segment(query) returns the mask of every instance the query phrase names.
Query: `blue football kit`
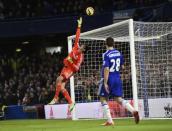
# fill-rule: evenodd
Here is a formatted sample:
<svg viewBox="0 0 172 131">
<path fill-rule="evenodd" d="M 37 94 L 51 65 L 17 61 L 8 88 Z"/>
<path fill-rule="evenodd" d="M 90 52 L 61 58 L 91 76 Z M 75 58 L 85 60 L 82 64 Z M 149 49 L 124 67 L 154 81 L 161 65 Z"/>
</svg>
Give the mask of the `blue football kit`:
<svg viewBox="0 0 172 131">
<path fill-rule="evenodd" d="M 101 71 L 101 79 L 99 83 L 99 90 L 98 92 L 99 96 L 108 97 L 106 96 L 118 97 L 122 97 L 123 92 L 122 87 L 122 82 L 120 76 L 120 67 L 124 64 L 124 60 L 122 55 L 118 50 L 114 49 L 112 50 L 108 50 L 104 53 L 103 54 L 103 65 Z M 108 81 L 109 91 L 110 93 L 108 94 L 105 89 L 104 86 L 104 68 L 109 68 L 109 74 Z"/>
</svg>

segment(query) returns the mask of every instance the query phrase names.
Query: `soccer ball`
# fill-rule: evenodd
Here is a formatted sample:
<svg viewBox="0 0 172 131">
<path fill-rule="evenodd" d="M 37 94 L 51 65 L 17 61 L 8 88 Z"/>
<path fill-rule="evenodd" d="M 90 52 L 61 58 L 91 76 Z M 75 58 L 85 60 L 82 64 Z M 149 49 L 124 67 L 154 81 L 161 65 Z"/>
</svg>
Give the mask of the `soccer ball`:
<svg viewBox="0 0 172 131">
<path fill-rule="evenodd" d="M 86 10 L 86 14 L 90 16 L 94 14 L 94 8 L 92 7 L 87 7 Z"/>
</svg>

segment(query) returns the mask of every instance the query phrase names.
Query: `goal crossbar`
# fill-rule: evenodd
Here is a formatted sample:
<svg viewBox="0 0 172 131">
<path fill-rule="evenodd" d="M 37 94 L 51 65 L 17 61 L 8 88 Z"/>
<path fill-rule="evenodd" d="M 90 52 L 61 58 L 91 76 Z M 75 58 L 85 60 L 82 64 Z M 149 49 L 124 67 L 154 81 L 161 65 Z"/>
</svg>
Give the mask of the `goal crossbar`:
<svg viewBox="0 0 172 131">
<path fill-rule="evenodd" d="M 82 38 L 82 37 L 86 38 L 84 37 L 89 34 L 89 35 L 95 33 L 103 31 L 117 26 L 124 24 L 129 22 L 129 20 L 124 20 L 126 21 L 122 21 L 117 23 L 111 24 L 113 25 L 106 26 L 96 29 L 82 33 L 81 33 L 80 37 Z M 76 35 L 71 35 L 73 36 L 69 36 L 68 39 L 72 39 L 75 38 Z"/>
<path fill-rule="evenodd" d="M 99 33 L 112 28 L 119 26 L 119 25 L 128 24 L 130 19 L 126 20 L 116 23 L 106 26 L 96 29 L 82 33 L 81 32 L 80 39 L 95 40 L 105 40 L 106 38 L 107 37 L 99 36 L 92 36 L 92 34 Z M 165 22 L 166 25 L 167 24 L 171 24 L 171 29 L 165 33 L 160 34 L 156 34 L 156 35 L 150 37 L 140 36 L 136 35 L 136 34 L 138 30 L 134 32 L 134 40 L 137 41 L 144 41 L 148 40 L 159 39 L 161 37 L 172 33 L 172 22 Z M 129 42 L 129 36 L 124 36 L 120 37 L 114 37 L 114 40 L 118 42 Z M 164 22 L 144 22 L 144 24 L 147 25 L 151 24 L 162 25 L 164 24 Z M 73 36 L 68 36 L 68 40 L 70 39 L 74 39 L 76 35 L 71 35 Z M 138 24 L 142 24 L 143 22 L 133 21 Z"/>
</svg>

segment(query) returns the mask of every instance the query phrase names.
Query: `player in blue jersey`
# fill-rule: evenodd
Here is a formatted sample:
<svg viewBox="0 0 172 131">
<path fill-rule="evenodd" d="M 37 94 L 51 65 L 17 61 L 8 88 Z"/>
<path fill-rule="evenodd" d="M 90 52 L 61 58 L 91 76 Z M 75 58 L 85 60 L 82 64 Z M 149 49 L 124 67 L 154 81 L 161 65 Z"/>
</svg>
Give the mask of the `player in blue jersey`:
<svg viewBox="0 0 172 131">
<path fill-rule="evenodd" d="M 132 113 L 135 119 L 136 124 L 140 123 L 139 122 L 139 116 L 138 111 L 137 111 L 125 100 L 122 97 L 123 94 L 122 83 L 120 76 L 120 68 L 124 69 L 124 60 L 122 55 L 118 50 L 114 49 L 114 42 L 113 38 L 109 37 L 106 40 L 106 44 L 107 50 L 103 55 L 103 66 L 101 72 L 101 80 L 99 84 L 99 92 L 98 92 L 102 106 L 104 112 L 108 120 L 103 124 L 101 125 L 107 126 L 114 125 L 114 123 L 111 116 L 109 107 L 107 103 L 107 99 L 109 96 L 114 97 L 115 100 L 120 104 L 126 108 L 126 109 Z"/>
</svg>

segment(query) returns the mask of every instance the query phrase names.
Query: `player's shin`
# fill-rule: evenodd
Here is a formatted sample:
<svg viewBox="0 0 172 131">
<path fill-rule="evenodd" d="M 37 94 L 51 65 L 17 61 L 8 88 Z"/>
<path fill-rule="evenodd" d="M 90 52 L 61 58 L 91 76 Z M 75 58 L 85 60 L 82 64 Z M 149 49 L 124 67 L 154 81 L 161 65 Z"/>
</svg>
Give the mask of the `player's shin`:
<svg viewBox="0 0 172 131">
<path fill-rule="evenodd" d="M 56 89 L 55 96 L 54 97 L 49 104 L 52 105 L 58 103 L 59 95 L 59 94 L 61 90 L 61 83 L 58 83 Z"/>
<path fill-rule="evenodd" d="M 111 116 L 109 107 L 107 103 L 108 102 L 102 101 L 104 102 L 101 102 L 103 110 L 105 116 L 108 120 L 109 123 L 113 123 L 112 117 Z"/>
<path fill-rule="evenodd" d="M 61 83 L 58 83 L 56 87 L 56 90 L 54 98 L 57 99 L 58 99 L 60 91 L 61 91 Z"/>
<path fill-rule="evenodd" d="M 132 114 L 135 110 L 132 105 L 128 102 L 125 100 L 123 98 L 121 102 L 123 106 L 124 107 L 129 111 L 130 111 Z"/>
<path fill-rule="evenodd" d="M 137 124 L 138 124 L 140 120 L 138 111 L 136 111 L 130 103 L 120 97 L 119 97 L 116 99 L 118 103 L 122 104 L 122 106 L 132 113 L 134 117 L 136 125 Z"/>
<path fill-rule="evenodd" d="M 65 89 L 63 89 L 62 92 L 63 96 L 64 96 L 68 103 L 68 104 L 72 104 L 72 101 L 70 96 L 67 90 Z"/>
<path fill-rule="evenodd" d="M 67 101 L 69 105 L 69 111 L 72 112 L 75 106 L 75 102 L 72 102 L 71 98 L 67 90 L 65 89 L 63 89 L 62 92 L 63 95 Z"/>
</svg>

